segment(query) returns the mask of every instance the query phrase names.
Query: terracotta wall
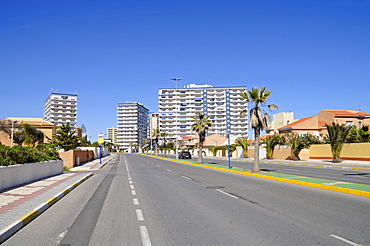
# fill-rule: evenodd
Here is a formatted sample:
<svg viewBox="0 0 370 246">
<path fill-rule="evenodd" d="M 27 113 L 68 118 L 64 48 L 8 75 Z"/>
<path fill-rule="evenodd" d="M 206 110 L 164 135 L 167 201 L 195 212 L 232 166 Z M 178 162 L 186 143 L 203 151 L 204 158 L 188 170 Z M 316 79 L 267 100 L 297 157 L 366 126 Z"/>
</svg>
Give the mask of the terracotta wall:
<svg viewBox="0 0 370 246">
<path fill-rule="evenodd" d="M 79 157 L 79 164 L 81 164 L 94 160 L 94 151 L 90 150 L 70 150 L 66 152 L 59 152 L 59 154 L 61 158 L 63 161 L 63 166 L 68 169 L 73 167 L 76 166 L 77 162 L 76 164 L 77 157 Z"/>
<path fill-rule="evenodd" d="M 342 149 L 340 158 L 343 160 L 355 160 L 370 161 L 370 143 L 351 143 L 349 144 L 344 144 L 343 149 Z M 312 145 L 310 148 L 310 158 L 313 159 L 333 159 L 331 152 L 331 149 L 329 144 L 324 144 L 322 145 Z"/>
</svg>

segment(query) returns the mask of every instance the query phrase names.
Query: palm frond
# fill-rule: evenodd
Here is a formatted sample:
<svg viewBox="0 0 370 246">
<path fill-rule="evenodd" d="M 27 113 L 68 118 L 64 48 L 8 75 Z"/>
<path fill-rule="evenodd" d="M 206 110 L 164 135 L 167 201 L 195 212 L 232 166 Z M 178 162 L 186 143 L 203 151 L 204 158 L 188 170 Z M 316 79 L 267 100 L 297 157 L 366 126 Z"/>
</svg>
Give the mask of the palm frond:
<svg viewBox="0 0 370 246">
<path fill-rule="evenodd" d="M 274 104 L 269 104 L 271 105 L 268 105 L 269 110 L 279 110 L 279 107 L 278 106 Z"/>
</svg>

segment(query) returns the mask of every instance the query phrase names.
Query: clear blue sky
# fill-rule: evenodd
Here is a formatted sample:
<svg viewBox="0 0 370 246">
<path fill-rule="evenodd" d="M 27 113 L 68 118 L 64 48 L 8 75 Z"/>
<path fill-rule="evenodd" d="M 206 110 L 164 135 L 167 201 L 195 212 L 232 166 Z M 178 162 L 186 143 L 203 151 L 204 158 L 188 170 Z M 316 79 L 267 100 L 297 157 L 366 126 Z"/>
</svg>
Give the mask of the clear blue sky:
<svg viewBox="0 0 370 246">
<path fill-rule="evenodd" d="M 245 86 L 249 88 L 266 86 L 272 92 L 269 103 L 277 104 L 282 112 L 293 111 L 297 119 L 315 115 L 323 109 L 352 109 L 370 112 L 370 1 L 336 1 L 332 0 L 316 1 L 282 0 L 258 1 L 197 0 L 169 1 L 160 0 L 152 1 L 99 1 L 39 0 L 35 1 L 1 0 L 0 5 L 0 78 L 1 92 L 0 119 L 11 117 L 43 117 L 43 103 L 52 88 L 61 93 L 78 93 L 78 125 L 85 124 L 91 140 L 96 141 L 99 132 L 106 133 L 106 128 L 116 126 L 116 107 L 118 103 L 132 100 L 143 104 L 153 112 L 158 110 L 158 88 L 175 87 L 171 77 L 183 78 L 178 87 L 191 83 L 202 84 L 209 83 L 215 86 Z"/>
</svg>

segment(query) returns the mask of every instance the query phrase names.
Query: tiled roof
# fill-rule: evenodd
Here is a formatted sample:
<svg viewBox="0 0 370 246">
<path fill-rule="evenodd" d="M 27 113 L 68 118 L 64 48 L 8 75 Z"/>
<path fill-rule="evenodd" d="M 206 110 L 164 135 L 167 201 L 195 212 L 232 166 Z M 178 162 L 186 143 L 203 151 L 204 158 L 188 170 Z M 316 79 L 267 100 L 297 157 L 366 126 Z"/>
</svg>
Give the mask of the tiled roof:
<svg viewBox="0 0 370 246">
<path fill-rule="evenodd" d="M 8 117 L 7 120 L 15 120 L 19 123 L 17 124 L 25 124 L 36 125 L 45 126 L 56 127 L 55 125 L 51 123 L 46 121 L 42 118 L 35 118 L 17 117 Z"/>
<path fill-rule="evenodd" d="M 330 126 L 330 123 L 320 120 L 318 120 L 318 125 L 322 127 L 325 127 L 326 124 L 329 124 Z"/>
<path fill-rule="evenodd" d="M 295 121 L 294 122 L 279 128 L 278 129 L 278 130 L 283 129 L 292 128 L 292 126 L 294 126 L 303 122 L 314 117 L 315 116 L 310 116 L 312 117 L 303 118 L 299 120 Z"/>
<path fill-rule="evenodd" d="M 331 113 L 335 115 L 346 115 L 357 116 L 355 115 L 364 116 L 370 116 L 370 113 L 362 112 L 363 111 L 349 110 L 323 110 L 323 111 Z"/>
</svg>

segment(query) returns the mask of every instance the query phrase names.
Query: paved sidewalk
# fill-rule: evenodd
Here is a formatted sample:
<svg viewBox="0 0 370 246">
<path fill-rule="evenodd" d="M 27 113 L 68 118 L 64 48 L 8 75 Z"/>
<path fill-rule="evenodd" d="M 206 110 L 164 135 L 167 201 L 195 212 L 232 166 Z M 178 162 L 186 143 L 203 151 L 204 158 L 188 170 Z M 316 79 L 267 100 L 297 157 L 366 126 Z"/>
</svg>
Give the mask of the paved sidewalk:
<svg viewBox="0 0 370 246">
<path fill-rule="evenodd" d="M 67 194 L 80 184 L 93 175 L 93 173 L 66 172 L 65 173 L 15 187 L 0 191 L 0 244 L 16 232 Z M 113 155 L 102 158 L 102 164 L 100 164 L 100 160 L 98 159 L 74 168 L 77 171 L 92 171 L 101 168 L 116 156 Z"/>
</svg>

